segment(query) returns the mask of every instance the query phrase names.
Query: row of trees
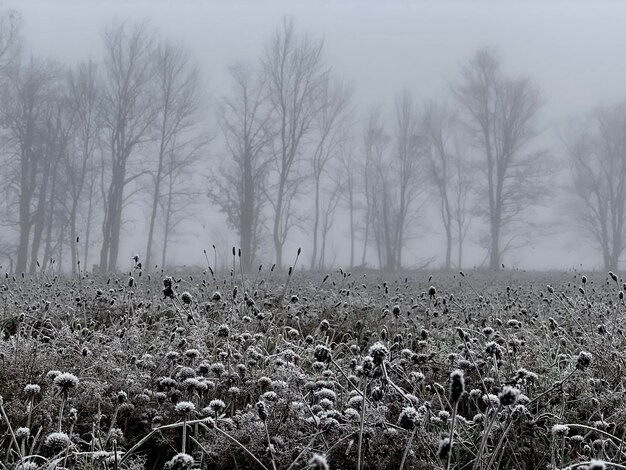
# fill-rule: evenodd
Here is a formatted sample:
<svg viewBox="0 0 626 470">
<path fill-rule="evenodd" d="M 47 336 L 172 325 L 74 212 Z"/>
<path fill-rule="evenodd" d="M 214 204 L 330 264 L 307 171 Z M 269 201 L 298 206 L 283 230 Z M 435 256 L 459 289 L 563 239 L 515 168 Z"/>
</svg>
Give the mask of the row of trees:
<svg viewBox="0 0 626 470">
<path fill-rule="evenodd" d="M 542 102 L 538 88 L 527 78 L 504 75 L 496 52 L 479 49 L 460 71 L 446 102 L 418 103 L 407 89 L 399 93 L 391 110 L 376 106 L 359 119 L 352 103 L 352 89 L 335 75 L 324 59 L 324 43 L 297 31 L 287 19 L 270 39 L 257 63 L 239 63 L 230 67 L 231 89 L 217 101 L 218 136 L 210 147 L 207 128 L 209 108 L 198 68 L 181 47 L 160 38 L 145 24 L 114 23 L 103 34 L 104 56 L 100 62 L 83 62 L 71 67 L 23 55 L 17 15 L 6 12 L 0 20 L 0 134 L 2 141 L 3 234 L 0 250 L 15 272 L 31 272 L 68 257 L 73 271 L 95 258 L 103 272 L 118 268 L 122 232 L 132 205 L 142 208 L 146 218 L 144 266 L 166 265 L 171 235 L 207 203 L 221 210 L 239 238 L 243 268 L 251 269 L 262 260 L 273 260 L 282 267 L 284 247 L 296 236 L 310 236 L 309 267 L 320 270 L 334 261 L 338 230 L 349 235 L 349 266 L 375 264 L 390 271 L 405 267 L 409 243 L 440 225 L 445 238 L 444 268 L 462 267 L 464 242 L 476 233 L 487 254 L 484 264 L 497 269 L 507 251 L 524 245 L 536 231 L 529 213 L 546 200 L 548 178 L 555 179 L 555 155 L 549 155 L 538 145 L 538 120 Z M 596 111 L 564 138 L 574 205 L 573 219 L 598 243 L 606 269 L 616 269 L 626 240 L 626 105 Z M 424 266 L 435 259 L 427 257 L 420 261 Z"/>
<path fill-rule="evenodd" d="M 420 106 L 407 90 L 397 96 L 392 120 L 379 106 L 371 110 L 361 125 L 350 106 L 351 89 L 337 80 L 322 59 L 323 43 L 295 33 L 292 22 L 286 22 L 275 35 L 257 66 L 241 65 L 232 68 L 234 90 L 223 100 L 220 115 L 230 158 L 214 175 L 215 186 L 210 198 L 225 212 L 232 227 L 239 233 L 246 267 L 250 268 L 261 244 L 265 215 L 279 266 L 282 262 L 282 250 L 291 230 L 298 227 L 311 234 L 311 268 L 322 268 L 326 262 L 327 238 L 338 208 L 349 212 L 350 265 L 367 264 L 369 249 L 373 249 L 380 267 L 391 271 L 402 267 L 407 242 L 420 235 L 426 215 L 425 204 L 434 200 L 439 209 L 446 240 L 445 268 L 452 268 L 453 244 L 457 243 L 456 266 L 462 264 L 463 246 L 472 219 L 482 215 L 490 230 L 485 239 L 491 269 L 499 266 L 503 253 L 522 242 L 519 228 L 523 212 L 540 201 L 544 153 L 531 149 L 540 102 L 538 89 L 528 80 L 503 76 L 496 53 L 481 49 L 466 66 L 453 92 L 454 106 L 435 102 Z M 312 204 L 312 214 L 307 214 L 296 201 L 305 190 Z M 363 249 L 357 262 L 356 246 L 359 241 Z M 270 210 L 264 211 L 263 203 L 268 202 Z"/>
<path fill-rule="evenodd" d="M 505 75 L 497 53 L 489 49 L 478 50 L 466 64 L 453 84 L 448 102 L 417 104 L 408 90 L 397 95 L 391 117 L 379 107 L 371 109 L 364 119 L 356 119 L 350 103 L 351 89 L 334 78 L 322 59 L 323 42 L 295 34 L 292 23 L 287 21 L 275 35 L 257 67 L 240 65 L 232 69 L 234 88 L 221 107 L 222 128 L 228 140 L 229 160 L 214 176 L 218 190 L 211 193 L 212 200 L 227 214 L 230 225 L 238 232 L 245 252 L 244 266 L 250 268 L 258 254 L 265 226 L 272 235 L 277 263 L 282 265 L 282 250 L 290 230 L 297 227 L 311 235 L 311 267 L 319 269 L 327 262 L 327 239 L 338 209 L 347 212 L 347 229 L 350 240 L 349 266 L 365 265 L 370 258 L 367 250 L 373 250 L 379 267 L 389 270 L 401 269 L 408 242 L 420 236 L 431 223 L 434 204 L 445 236 L 445 269 L 463 266 L 463 247 L 473 222 L 481 222 L 479 241 L 487 253 L 486 266 L 497 270 L 507 252 L 524 246 L 544 231 L 535 221 L 533 211 L 548 201 L 565 205 L 572 221 L 598 245 L 605 269 L 617 269 L 626 244 L 626 104 L 599 109 L 581 119 L 581 126 L 571 126 L 564 142 L 562 155 L 551 155 L 539 144 L 539 115 L 543 102 L 539 89 L 527 78 Z M 312 214 L 305 213 L 295 201 L 305 191 L 312 203 Z M 567 197 L 558 199 L 553 181 L 561 181 Z M 265 216 L 272 223 L 264 225 Z M 362 251 L 356 254 L 358 242 Z"/>
<path fill-rule="evenodd" d="M 150 264 L 155 256 L 156 221 L 161 223 L 162 260 L 166 259 L 168 240 L 176 226 L 182 219 L 178 209 L 197 193 L 181 183 L 192 173 L 191 168 L 204 153 L 204 105 L 198 70 L 191 62 L 183 49 L 167 41 L 160 41 L 145 24 L 113 23 L 103 34 L 105 56 L 101 62 L 82 62 L 73 67 L 26 57 L 19 53 L 20 39 L 16 14 L 8 13 L 2 18 L 1 31 L 3 65 L 1 71 L 3 103 L 0 120 L 3 154 L 2 182 L 6 192 L 4 225 L 17 234 L 3 239 L 3 251 L 16 272 L 32 272 L 69 253 L 73 270 L 80 269 L 80 259 L 89 260 L 94 240 L 100 245 L 99 266 L 104 271 L 115 269 L 118 261 L 125 208 L 141 195 L 148 214 L 146 261 Z"/>
</svg>

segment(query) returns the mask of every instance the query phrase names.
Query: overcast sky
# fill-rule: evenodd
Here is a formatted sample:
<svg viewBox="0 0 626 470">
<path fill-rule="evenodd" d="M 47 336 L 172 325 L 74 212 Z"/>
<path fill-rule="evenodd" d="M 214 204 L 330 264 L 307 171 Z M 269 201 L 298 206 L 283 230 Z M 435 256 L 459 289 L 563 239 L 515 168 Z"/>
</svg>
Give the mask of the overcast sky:
<svg viewBox="0 0 626 470">
<path fill-rule="evenodd" d="M 307 30 L 326 41 L 326 55 L 337 73 L 355 84 L 358 98 L 364 101 L 388 101 L 400 87 L 408 87 L 419 97 L 429 97 L 445 91 L 449 82 L 455 78 L 459 67 L 479 46 L 496 46 L 501 51 L 505 70 L 527 74 L 539 84 L 547 101 L 545 113 L 553 120 L 600 103 L 626 98 L 626 33 L 624 27 L 626 3 L 621 1 L 542 0 L 508 1 L 383 1 L 353 0 L 315 1 L 107 0 L 20 0 L 4 2 L 6 6 L 18 9 L 24 16 L 25 36 L 35 53 L 70 61 L 76 58 L 98 57 L 102 26 L 113 18 L 149 19 L 155 26 L 187 44 L 204 66 L 212 85 L 219 89 L 224 83 L 226 65 L 245 58 L 256 59 L 270 35 L 284 16 L 294 17 L 298 28 Z"/>
<path fill-rule="evenodd" d="M 546 104 L 542 112 L 542 124 L 548 129 L 544 138 L 553 142 L 556 128 L 572 115 L 580 115 L 598 104 L 608 104 L 626 99 L 626 1 L 502 1 L 385 1 L 363 0 L 307 1 L 107 0 L 21 0 L 3 2 L 4 8 L 16 8 L 23 16 L 25 40 L 34 55 L 54 58 L 70 63 L 78 59 L 99 58 L 101 33 L 104 25 L 115 18 L 147 19 L 165 34 L 186 44 L 203 68 L 211 96 L 217 97 L 227 89 L 227 66 L 242 59 L 257 60 L 270 36 L 285 16 L 294 18 L 297 29 L 325 39 L 326 58 L 337 74 L 354 85 L 356 106 L 362 110 L 373 104 L 385 104 L 390 107 L 395 94 L 405 86 L 420 100 L 445 96 L 460 67 L 479 46 L 494 46 L 501 52 L 504 71 L 529 76 L 539 86 Z M 538 267 L 557 266 L 566 255 L 571 257 L 570 266 L 593 262 L 584 249 L 577 255 L 578 244 L 570 237 L 558 238 L 558 249 L 554 239 L 540 242 L 541 261 L 533 263 Z"/>
</svg>

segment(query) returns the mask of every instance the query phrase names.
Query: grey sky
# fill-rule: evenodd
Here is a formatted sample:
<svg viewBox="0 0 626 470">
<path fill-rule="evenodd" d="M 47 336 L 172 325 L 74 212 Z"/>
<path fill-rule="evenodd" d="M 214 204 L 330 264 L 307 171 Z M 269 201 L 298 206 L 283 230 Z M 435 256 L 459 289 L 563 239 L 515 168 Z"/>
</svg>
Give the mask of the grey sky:
<svg viewBox="0 0 626 470">
<path fill-rule="evenodd" d="M 603 101 L 625 98 L 626 62 L 620 60 L 626 48 L 626 35 L 623 26 L 626 15 L 626 4 L 618 1 L 362 1 L 184 1 L 22 0 L 4 3 L 9 7 L 17 8 L 24 16 L 26 36 L 35 53 L 68 61 L 78 57 L 97 56 L 102 25 L 115 17 L 147 18 L 157 27 L 187 44 L 202 63 L 211 82 L 218 89 L 223 83 L 226 65 L 244 58 L 255 59 L 269 36 L 284 16 L 294 16 L 297 26 L 325 39 L 328 60 L 339 74 L 355 84 L 358 97 L 364 102 L 389 100 L 399 88 L 408 87 L 419 97 L 429 97 L 445 91 L 448 82 L 454 78 L 460 66 L 478 46 L 493 45 L 501 51 L 505 69 L 530 75 L 541 86 L 546 100 L 546 114 L 556 119 Z"/>
<path fill-rule="evenodd" d="M 394 95 L 405 86 L 420 100 L 444 96 L 459 70 L 475 49 L 486 45 L 496 47 L 502 55 L 504 71 L 530 76 L 541 89 L 546 103 L 542 113 L 542 122 L 548 129 L 544 138 L 554 143 L 555 129 L 570 115 L 579 115 L 596 105 L 612 103 L 626 98 L 626 29 L 626 3 L 619 1 L 358 1 L 354 0 L 324 1 L 186 1 L 20 0 L 4 2 L 4 7 L 15 8 L 23 15 L 25 36 L 29 49 L 37 56 L 54 58 L 70 63 L 77 59 L 99 58 L 101 28 L 113 18 L 147 19 L 157 28 L 188 46 L 204 70 L 211 96 L 218 97 L 227 87 L 227 66 L 242 59 L 257 60 L 271 34 L 285 16 L 294 17 L 298 31 L 306 30 L 326 41 L 326 57 L 338 75 L 354 85 L 357 108 L 362 110 L 372 104 L 392 105 Z M 543 240 L 538 250 L 543 254 L 537 268 L 558 265 L 564 254 L 576 259 L 577 243 L 565 236 L 556 243 Z M 580 251 L 580 261 L 586 263 L 591 259 L 584 249 Z"/>
</svg>

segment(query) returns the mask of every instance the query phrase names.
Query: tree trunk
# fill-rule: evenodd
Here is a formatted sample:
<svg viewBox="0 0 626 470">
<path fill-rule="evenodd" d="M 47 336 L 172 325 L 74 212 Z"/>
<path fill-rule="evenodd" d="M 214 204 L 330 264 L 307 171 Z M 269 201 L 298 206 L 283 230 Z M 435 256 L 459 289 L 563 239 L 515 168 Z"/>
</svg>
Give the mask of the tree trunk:
<svg viewBox="0 0 626 470">
<path fill-rule="evenodd" d="M 163 270 L 166 266 L 166 259 L 170 228 L 171 218 L 171 212 L 173 193 L 173 185 L 171 180 L 172 176 L 172 173 L 170 173 L 170 182 L 168 190 L 167 208 L 165 213 L 164 236 L 162 251 L 162 260 L 161 267 Z"/>
<path fill-rule="evenodd" d="M 108 263 L 108 267 L 109 271 L 116 271 L 119 251 L 121 229 L 122 195 L 121 193 L 116 197 L 117 201 L 116 210 L 114 215 L 111 233 L 111 239 Z"/>
<path fill-rule="evenodd" d="M 31 227 L 32 227 L 30 208 L 33 191 L 35 184 L 35 169 L 36 161 L 32 161 L 29 150 L 26 145 L 21 144 L 21 165 L 20 184 L 19 207 L 19 226 L 20 230 L 18 251 L 15 269 L 17 274 L 24 273 L 26 270 Z"/>
<path fill-rule="evenodd" d="M 461 270 L 462 268 L 463 245 L 464 240 L 462 223 L 461 222 L 460 217 L 457 222 L 458 238 L 458 260 L 457 269 Z"/>
<path fill-rule="evenodd" d="M 448 224 L 445 229 L 446 233 L 446 251 L 445 266 L 445 270 L 448 271 L 451 269 L 452 244 L 452 233 L 450 225 Z"/>
<path fill-rule="evenodd" d="M 311 262 L 311 270 L 315 270 L 317 262 L 318 242 L 319 217 L 320 193 L 320 180 L 319 175 L 316 175 L 315 181 L 314 210 L 313 238 L 313 244 Z"/>
<path fill-rule="evenodd" d="M 102 245 L 100 253 L 100 263 L 99 268 L 102 273 L 107 273 L 109 270 L 108 260 L 112 234 L 112 220 L 114 216 L 115 207 L 115 203 L 114 199 L 115 195 L 115 187 L 114 182 L 111 182 L 108 192 L 108 195 L 105 206 L 103 224 L 102 223 L 103 233 Z"/>
<path fill-rule="evenodd" d="M 52 165 L 48 161 L 45 167 L 40 187 L 40 191 L 34 216 L 33 238 L 31 247 L 30 258 L 29 274 L 33 274 L 36 270 L 37 266 L 37 260 L 42 239 L 44 227 L 46 219 L 46 198 L 48 195 L 48 185 L 50 180 L 52 169 Z M 53 217 L 51 213 L 49 217 Z"/>
<path fill-rule="evenodd" d="M 106 225 L 103 235 L 103 249 L 101 252 L 101 270 L 104 272 L 115 271 L 117 267 L 118 256 L 120 240 L 122 214 L 125 171 L 124 164 L 116 164 L 113 169 L 112 179 L 109 190 L 108 208 L 105 219 Z"/>
<path fill-rule="evenodd" d="M 241 210 L 240 245 L 242 252 L 242 265 L 246 272 L 250 272 L 252 268 L 252 263 L 254 258 L 253 239 L 255 212 L 255 204 L 253 186 L 254 188 L 254 176 L 252 173 L 252 164 L 251 159 L 248 154 L 244 159 L 243 172 L 244 191 L 243 198 L 243 206 Z"/>
<path fill-rule="evenodd" d="M 53 250 L 53 243 L 52 238 L 55 207 L 56 194 L 57 172 L 57 161 L 54 165 L 54 169 L 52 175 L 52 184 L 48 204 L 49 202 L 48 213 L 44 252 L 43 257 L 43 270 L 45 271 L 46 264 L 52 256 Z M 62 247 L 64 244 L 65 226 L 63 224 L 57 244 Z"/>
<path fill-rule="evenodd" d="M 497 270 L 500 265 L 500 245 L 499 247 L 500 223 L 498 219 L 492 218 L 491 221 L 491 240 L 490 257 L 489 268 L 492 270 Z"/>
<path fill-rule="evenodd" d="M 149 273 L 152 269 L 152 256 L 154 233 L 159 198 L 161 174 L 162 172 L 162 157 L 160 157 L 157 171 L 151 211 L 147 244 L 145 264 L 145 268 Z"/>
<path fill-rule="evenodd" d="M 93 205 L 93 194 L 94 180 L 92 179 L 90 186 L 90 191 L 89 193 L 87 218 L 85 230 L 85 247 L 84 256 L 83 260 L 84 266 L 83 270 L 89 270 L 89 250 L 91 230 L 91 224 Z"/>
<path fill-rule="evenodd" d="M 19 223 L 20 229 L 20 236 L 17 257 L 15 269 L 17 274 L 25 272 L 26 268 L 31 223 L 30 222 L 30 204 L 23 193 L 20 197 L 20 219 Z"/>
<path fill-rule="evenodd" d="M 282 209 L 283 211 L 284 182 L 282 180 L 279 185 L 278 195 L 276 205 L 276 209 L 274 218 L 273 233 L 273 239 L 275 251 L 276 261 L 276 265 L 280 271 L 282 268 L 282 243 L 280 231 L 281 223 Z"/>
<path fill-rule="evenodd" d="M 352 185 L 350 185 L 349 191 L 349 206 L 350 228 L 350 267 L 351 271 L 354 267 L 355 247 L 354 215 L 353 190 Z"/>
<path fill-rule="evenodd" d="M 70 212 L 70 243 L 71 261 L 72 265 L 71 272 L 75 273 L 77 269 L 78 255 L 78 245 L 76 241 L 77 235 L 76 227 L 77 207 L 78 200 L 75 199 L 72 203 L 72 206 Z"/>
</svg>

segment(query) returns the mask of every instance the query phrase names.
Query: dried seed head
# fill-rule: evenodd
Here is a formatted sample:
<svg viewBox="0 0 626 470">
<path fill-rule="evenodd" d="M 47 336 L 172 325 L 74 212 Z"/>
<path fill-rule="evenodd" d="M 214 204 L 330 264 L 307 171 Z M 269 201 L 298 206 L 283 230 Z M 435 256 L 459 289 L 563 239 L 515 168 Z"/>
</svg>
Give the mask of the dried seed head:
<svg viewBox="0 0 626 470">
<path fill-rule="evenodd" d="M 50 434 L 46 437 L 45 442 L 46 446 L 56 450 L 60 450 L 65 448 L 69 445 L 70 441 L 69 437 L 66 433 L 60 432 L 55 432 Z"/>
<path fill-rule="evenodd" d="M 509 386 L 504 386 L 498 397 L 502 406 L 509 406 L 515 404 L 520 394 L 520 390 L 517 388 Z"/>
<path fill-rule="evenodd" d="M 450 375 L 450 400 L 452 404 L 457 403 L 461 397 L 465 389 L 464 376 L 464 372 L 458 369 L 453 371 Z"/>
<path fill-rule="evenodd" d="M 555 424 L 552 428 L 551 430 L 552 434 L 558 437 L 562 437 L 567 435 L 569 431 L 569 427 L 565 425 L 561 424 Z"/>
<path fill-rule="evenodd" d="M 592 358 L 592 354 L 584 351 L 581 351 L 578 355 L 576 359 L 576 368 L 579 370 L 584 370 L 590 366 Z"/>
<path fill-rule="evenodd" d="M 588 470 L 606 470 L 606 463 L 603 461 L 594 459 L 590 461 L 588 468 Z"/>
<path fill-rule="evenodd" d="M 195 410 L 195 406 L 192 402 L 186 401 L 182 401 L 177 403 L 175 408 L 176 412 L 177 412 L 184 415 L 188 415 L 194 412 Z"/>
<path fill-rule="evenodd" d="M 67 372 L 58 374 L 54 379 L 53 382 L 55 386 L 59 388 L 62 392 L 66 393 L 72 388 L 76 387 L 79 383 L 79 379 L 74 375 Z"/>
<path fill-rule="evenodd" d="M 41 389 L 40 385 L 36 384 L 27 384 L 24 388 L 24 393 L 29 397 L 31 397 L 39 393 L 40 393 Z"/>
<path fill-rule="evenodd" d="M 25 439 L 29 437 L 30 435 L 30 429 L 27 427 L 20 427 L 15 430 L 15 435 L 18 440 L 21 439 Z"/>
<path fill-rule="evenodd" d="M 445 461 L 447 458 L 450 451 L 450 439 L 448 438 L 444 438 L 440 440 L 438 448 L 438 455 L 440 459 Z"/>
<path fill-rule="evenodd" d="M 168 463 L 171 470 L 184 470 L 188 469 L 192 467 L 194 463 L 194 459 L 191 455 L 181 452 L 174 456 Z"/>
<path fill-rule="evenodd" d="M 267 409 L 267 407 L 264 402 L 260 401 L 256 403 L 257 412 L 261 421 L 265 422 L 267 419 L 268 414 Z"/>
<path fill-rule="evenodd" d="M 375 364 L 378 365 L 382 364 L 383 360 L 388 356 L 389 352 L 387 348 L 380 342 L 377 342 L 369 348 L 369 354 L 373 359 Z"/>
<path fill-rule="evenodd" d="M 314 350 L 314 356 L 317 361 L 322 362 L 330 362 L 332 358 L 332 354 L 330 349 L 327 347 L 323 345 L 317 345 Z"/>
<path fill-rule="evenodd" d="M 191 304 L 193 299 L 192 298 L 191 294 L 187 291 L 186 291 L 181 294 L 181 300 L 185 305 L 189 305 Z"/>
<path fill-rule="evenodd" d="M 400 414 L 398 420 L 398 424 L 403 428 L 407 430 L 413 430 L 420 418 L 418 411 L 414 407 L 410 406 L 404 408 Z"/>
<path fill-rule="evenodd" d="M 225 409 L 225 404 L 222 400 L 218 399 L 213 399 L 209 404 L 209 409 L 214 413 L 219 413 Z"/>
<path fill-rule="evenodd" d="M 128 400 L 128 396 L 126 392 L 124 391 L 118 391 L 116 395 L 117 401 L 120 404 L 124 403 Z"/>
<path fill-rule="evenodd" d="M 329 466 L 327 461 L 326 456 L 319 454 L 314 454 L 308 462 L 308 465 L 311 470 L 329 470 Z"/>
</svg>

